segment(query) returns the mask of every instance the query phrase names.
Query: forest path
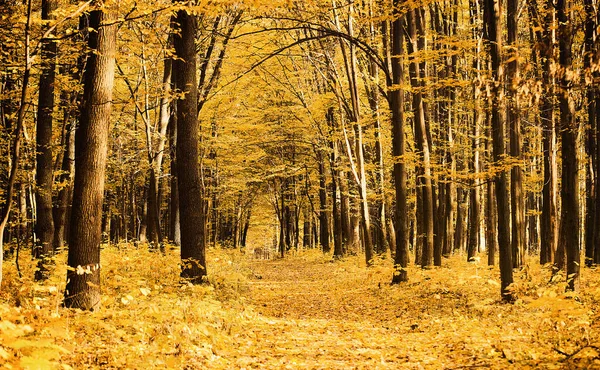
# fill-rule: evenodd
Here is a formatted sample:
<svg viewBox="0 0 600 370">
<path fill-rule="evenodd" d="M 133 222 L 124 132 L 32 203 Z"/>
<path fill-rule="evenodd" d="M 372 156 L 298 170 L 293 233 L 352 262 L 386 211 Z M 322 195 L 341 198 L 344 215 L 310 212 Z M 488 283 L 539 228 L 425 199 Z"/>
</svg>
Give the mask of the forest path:
<svg viewBox="0 0 600 370">
<path fill-rule="evenodd" d="M 407 324 L 399 327 L 393 307 L 381 303 L 385 300 L 373 280 L 365 285 L 366 274 L 348 271 L 348 265 L 297 258 L 288 258 L 266 261 L 255 261 L 250 264 L 256 278 L 251 282 L 247 299 L 263 320 L 253 320 L 254 324 L 263 323 L 247 329 L 255 338 L 246 350 L 265 361 L 261 364 L 271 367 L 276 363 L 293 368 L 363 368 L 367 369 L 382 368 L 397 368 L 399 363 L 407 365 L 410 360 L 406 344 L 402 337 L 407 329 Z M 259 366 L 260 362 L 252 365 Z"/>
<path fill-rule="evenodd" d="M 427 288 L 419 289 L 429 277 L 430 271 L 413 273 L 413 280 L 401 286 L 390 286 L 391 263 L 384 261 L 367 270 L 355 259 L 340 262 L 290 257 L 282 260 L 254 261 L 249 264 L 255 277 L 245 298 L 259 317 L 250 322 L 239 349 L 244 354 L 251 367 L 266 367 L 358 369 L 403 369 L 480 367 L 506 368 L 512 366 L 496 345 L 503 345 L 489 340 L 488 334 L 498 338 L 502 337 L 502 326 L 493 310 L 479 307 L 477 316 L 470 313 L 474 306 L 466 295 L 438 285 L 436 281 L 429 281 Z M 517 337 L 509 336 L 502 340 L 506 344 L 523 338 L 517 332 Z M 494 305 L 492 299 L 487 304 Z"/>
</svg>

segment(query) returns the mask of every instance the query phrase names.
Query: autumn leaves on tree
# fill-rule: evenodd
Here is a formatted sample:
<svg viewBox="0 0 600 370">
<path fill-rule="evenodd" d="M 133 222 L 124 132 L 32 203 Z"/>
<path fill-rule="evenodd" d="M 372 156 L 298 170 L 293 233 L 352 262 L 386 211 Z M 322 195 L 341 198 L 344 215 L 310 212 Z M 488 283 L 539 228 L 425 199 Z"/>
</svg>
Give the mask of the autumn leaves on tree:
<svg viewBox="0 0 600 370">
<path fill-rule="evenodd" d="M 598 190 L 600 152 L 597 75 L 597 14 L 594 1 L 575 2 L 463 1 L 323 1 L 258 3 L 254 2 L 90 2 L 76 5 L 56 0 L 5 5 L 1 10 L 4 24 L 0 36 L 6 41 L 0 50 L 2 139 L 2 256 L 28 245 L 39 262 L 35 279 L 44 280 L 53 266 L 56 253 L 69 247 L 65 306 L 96 310 L 100 302 L 100 252 L 102 243 L 147 242 L 159 260 L 173 244 L 181 247 L 181 277 L 195 284 L 207 281 L 207 247 L 265 250 L 259 256 L 281 256 L 302 248 L 319 248 L 337 258 L 362 253 L 367 267 L 378 259 L 392 257 L 395 268 L 392 284 L 408 281 L 410 261 L 423 268 L 443 265 L 447 256 L 464 253 L 467 260 L 476 263 L 484 252 L 489 265 L 495 265 L 498 250 L 502 299 L 513 302 L 513 271 L 529 263 L 529 255 L 538 254 L 541 263 L 566 272 L 569 290 L 577 290 L 583 250 L 587 266 L 600 262 L 600 237 L 595 227 L 600 209 Z M 582 56 L 572 50 L 582 47 Z"/>
</svg>

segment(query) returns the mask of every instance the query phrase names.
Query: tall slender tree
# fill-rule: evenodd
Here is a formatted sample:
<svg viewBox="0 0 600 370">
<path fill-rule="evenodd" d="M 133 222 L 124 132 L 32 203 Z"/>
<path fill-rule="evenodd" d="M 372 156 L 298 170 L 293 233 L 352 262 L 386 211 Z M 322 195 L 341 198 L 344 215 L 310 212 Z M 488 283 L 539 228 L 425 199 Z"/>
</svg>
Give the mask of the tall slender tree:
<svg viewBox="0 0 600 370">
<path fill-rule="evenodd" d="M 418 60 L 416 54 L 420 51 L 425 49 L 424 18 L 423 10 L 419 8 L 407 12 L 407 24 L 411 42 L 408 44 L 410 64 L 409 66 L 411 86 L 413 91 L 412 96 L 412 104 L 415 142 L 420 155 L 418 190 L 422 198 L 422 208 L 421 217 L 417 222 L 422 222 L 424 230 L 423 250 L 421 264 L 424 268 L 433 264 L 434 250 L 434 202 L 430 147 L 429 132 L 428 126 L 426 121 L 427 115 L 423 94 L 426 67 L 424 61 Z"/>
<path fill-rule="evenodd" d="M 47 278 L 47 261 L 53 251 L 54 233 L 54 227 L 52 207 L 53 160 L 52 149 L 52 133 L 53 119 L 52 114 L 54 107 L 54 90 L 57 45 L 56 41 L 44 37 L 41 41 L 41 66 L 42 71 L 39 84 L 38 105 L 36 132 L 36 222 L 35 226 L 36 242 L 34 253 L 39 260 L 38 267 L 35 273 L 35 280 L 42 280 Z M 41 19 L 47 22 L 53 18 L 52 12 L 57 8 L 57 2 L 53 0 L 43 0 Z M 49 28 L 46 23 L 45 28 Z"/>
<path fill-rule="evenodd" d="M 506 153 L 504 136 L 505 132 L 505 118 L 503 106 L 503 88 L 504 74 L 502 64 L 502 47 L 501 4 L 500 0 L 485 0 L 485 7 L 487 34 L 490 53 L 492 71 L 491 92 L 491 115 L 493 160 L 499 165 Z M 510 235 L 510 215 L 508 193 L 508 182 L 506 169 L 500 168 L 495 180 L 495 189 L 497 212 L 497 220 L 499 252 L 501 279 L 501 292 L 503 300 L 509 302 L 513 300 L 513 295 L 509 288 L 513 281 L 513 268 Z"/>
<path fill-rule="evenodd" d="M 393 171 L 395 194 L 396 246 L 394 265 L 394 275 L 391 282 L 395 284 L 408 281 L 408 232 L 407 223 L 408 219 L 407 194 L 407 178 L 404 154 L 406 149 L 404 126 L 404 91 L 401 87 L 404 77 L 402 62 L 403 48 L 403 17 L 400 12 L 401 0 L 393 0 L 393 16 L 391 38 L 392 49 L 391 54 L 392 77 L 389 95 L 390 108 L 392 115 L 392 128 L 394 164 Z"/>
<path fill-rule="evenodd" d="M 572 89 L 573 82 L 572 65 L 572 51 L 573 33 L 565 0 L 557 0 L 556 7 L 556 14 L 558 22 L 559 64 L 561 69 L 558 96 L 560 111 L 560 118 L 562 149 L 561 154 L 562 163 L 561 212 L 561 227 L 560 248 L 566 251 L 566 266 L 568 290 L 576 290 L 579 283 L 580 259 L 579 224 L 578 171 L 577 148 L 577 124 L 575 118 L 575 106 Z"/>
<path fill-rule="evenodd" d="M 525 198 L 523 190 L 523 171 L 521 165 L 521 161 L 522 157 L 521 153 L 522 141 L 519 106 L 518 100 L 519 70 L 518 59 L 517 36 L 518 28 L 517 23 L 519 0 L 507 0 L 506 24 L 508 39 L 508 45 L 509 49 L 506 78 L 507 87 L 506 91 L 507 103 L 507 117 L 510 133 L 510 154 L 517 163 L 511 168 L 511 215 L 512 247 L 513 266 L 518 267 L 522 265 L 525 251 Z"/>
<path fill-rule="evenodd" d="M 190 9 L 179 9 L 176 16 L 176 23 L 179 30 L 174 33 L 174 41 L 176 58 L 173 67 L 176 71 L 176 86 L 179 96 L 177 100 L 177 139 L 176 146 L 177 168 L 177 181 L 179 200 L 181 239 L 181 253 L 182 267 L 181 276 L 196 284 L 203 282 L 206 275 L 205 238 L 206 234 L 203 207 L 202 181 L 200 176 L 199 153 L 198 148 L 200 141 L 198 118 L 198 90 L 196 61 L 197 57 L 195 39 L 198 29 L 196 17 Z"/>
</svg>

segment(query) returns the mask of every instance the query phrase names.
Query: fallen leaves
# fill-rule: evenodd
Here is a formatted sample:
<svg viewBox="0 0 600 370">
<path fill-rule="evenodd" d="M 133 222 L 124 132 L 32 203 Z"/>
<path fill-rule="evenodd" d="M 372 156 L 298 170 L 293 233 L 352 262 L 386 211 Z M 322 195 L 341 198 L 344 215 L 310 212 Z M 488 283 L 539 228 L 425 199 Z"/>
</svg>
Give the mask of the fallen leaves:
<svg viewBox="0 0 600 370">
<path fill-rule="evenodd" d="M 210 285 L 198 286 L 180 283 L 177 253 L 160 257 L 146 249 L 104 248 L 102 273 L 103 307 L 99 312 L 89 313 L 60 308 L 66 270 L 59 262 L 50 280 L 39 286 L 28 277 L 35 265 L 24 265 L 25 280 L 18 281 L 14 270 L 7 264 L 7 288 L 0 293 L 0 368 L 209 368 L 213 369 L 248 368 L 361 368 L 366 369 L 487 367 L 492 368 L 523 367 L 598 366 L 599 321 L 599 272 L 587 269 L 582 276 L 582 291 L 577 295 L 565 294 L 562 282 L 548 284 L 549 272 L 532 264 L 525 277 L 518 274 L 514 288 L 520 299 L 519 304 L 507 305 L 499 301 L 498 271 L 454 257 L 444 261 L 445 267 L 426 270 L 409 267 L 411 282 L 390 287 L 393 269 L 391 260 L 376 259 L 372 268 L 366 270 L 360 257 L 352 257 L 334 262 L 318 251 L 268 261 L 248 259 L 234 251 L 210 250 Z M 164 259 L 161 264 L 151 263 L 157 258 Z"/>
</svg>

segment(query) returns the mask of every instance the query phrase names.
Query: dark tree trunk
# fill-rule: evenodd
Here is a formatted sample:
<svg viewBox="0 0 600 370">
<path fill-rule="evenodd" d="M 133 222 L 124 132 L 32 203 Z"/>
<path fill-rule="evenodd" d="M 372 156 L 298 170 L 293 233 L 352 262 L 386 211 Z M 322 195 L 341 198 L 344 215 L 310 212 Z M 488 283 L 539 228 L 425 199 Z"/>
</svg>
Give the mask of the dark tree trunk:
<svg viewBox="0 0 600 370">
<path fill-rule="evenodd" d="M 521 153 L 522 141 L 520 118 L 520 114 L 518 104 L 517 89 L 519 81 L 518 73 L 517 48 L 516 44 L 517 40 L 517 33 L 518 29 L 517 24 L 518 0 L 507 0 L 507 23 L 508 45 L 510 51 L 508 57 L 510 61 L 507 65 L 507 100 L 508 104 L 507 111 L 507 119 L 510 129 L 510 155 L 516 160 L 521 161 L 522 157 Z M 526 234 L 525 225 L 525 198 L 523 190 L 523 172 L 520 163 L 512 166 L 511 173 L 511 202 L 512 240 L 512 258 L 514 267 L 518 267 L 522 266 L 525 253 L 525 238 Z"/>
<path fill-rule="evenodd" d="M 558 242 L 557 211 L 557 178 L 556 143 L 556 133 L 554 109 L 554 78 L 552 77 L 554 33 L 554 12 L 548 11 L 542 25 L 537 8 L 536 0 L 532 0 L 528 2 L 533 27 L 539 30 L 535 32 L 540 56 L 542 60 L 542 82 L 545 87 L 543 96 L 541 97 L 540 116 L 543 131 L 542 137 L 544 177 L 542 193 L 540 263 L 544 264 L 553 262 Z"/>
<path fill-rule="evenodd" d="M 486 21 L 493 79 L 491 89 L 491 107 L 492 115 L 491 120 L 493 159 L 497 164 L 503 159 L 506 153 L 505 142 L 505 118 L 503 113 L 502 92 L 504 79 L 501 66 L 502 56 L 502 49 L 501 4 L 499 0 L 485 0 L 485 4 L 487 17 Z M 502 170 L 496 175 L 495 184 L 495 191 L 497 207 L 498 235 L 501 281 L 501 294 L 504 301 L 510 302 L 514 299 L 509 287 L 513 282 L 513 269 L 510 235 L 510 216 L 508 192 L 508 182 L 506 170 Z"/>
<path fill-rule="evenodd" d="M 318 154 L 319 182 L 319 215 L 320 241 L 322 249 L 324 253 L 329 253 L 330 249 L 329 238 L 329 223 L 327 211 L 327 193 L 326 182 L 325 165 L 322 151 L 318 149 L 317 156 Z M 334 198 L 332 202 L 336 202 Z"/>
<path fill-rule="evenodd" d="M 585 232 L 585 262 L 586 266 L 590 266 L 594 264 L 598 231 L 595 226 L 598 222 L 598 218 L 600 210 L 597 206 L 600 193 L 599 184 L 600 177 L 597 171 L 600 170 L 600 156 L 597 156 L 600 152 L 597 147 L 600 143 L 598 140 L 598 134 L 600 131 L 600 123 L 597 115 L 600 91 L 596 85 L 587 85 L 587 95 L 588 127 L 587 144 L 587 151 L 590 162 L 586 176 L 586 209 Z M 593 0 L 585 0 L 584 3 L 586 15 L 585 25 L 584 54 L 584 75 L 591 76 L 595 79 L 599 77 L 599 72 L 591 70 L 591 66 L 598 62 L 597 48 L 595 43 L 596 33 L 596 24 L 597 22 Z"/>
<path fill-rule="evenodd" d="M 54 240 L 53 245 L 56 250 L 62 249 L 66 243 L 65 238 L 68 227 L 68 209 L 71 203 L 72 191 L 72 182 L 74 174 L 75 160 L 75 131 L 72 114 L 66 112 L 65 117 L 68 121 L 65 128 L 65 143 L 61 167 L 61 173 L 58 178 L 58 183 L 63 184 L 58 193 L 53 214 L 54 226 Z"/>
<path fill-rule="evenodd" d="M 352 216 L 352 210 L 350 204 L 350 198 L 347 179 L 344 171 L 338 168 L 337 173 L 337 180 L 340 202 L 340 212 L 342 235 L 342 245 L 343 253 L 347 253 L 351 249 L 355 248 L 355 241 L 351 218 Z"/>
<path fill-rule="evenodd" d="M 566 7 L 566 0 L 558 0 L 556 6 L 557 18 L 559 26 L 558 30 L 559 36 L 559 62 L 562 74 L 558 96 L 560 111 L 562 149 L 561 154 L 562 161 L 561 214 L 561 242 L 566 252 L 566 258 L 567 286 L 569 290 L 577 290 L 579 283 L 580 257 L 579 244 L 579 215 L 577 141 L 577 125 L 575 119 L 575 105 L 571 89 L 573 82 L 569 74 L 572 69 L 572 31 Z"/>
<path fill-rule="evenodd" d="M 596 118 L 595 139 L 596 144 L 595 148 L 596 152 L 596 166 L 594 170 L 595 196 L 595 219 L 597 223 L 600 218 L 600 147 L 600 90 L 596 87 L 595 94 L 596 92 L 595 101 L 595 114 Z M 593 242 L 594 246 L 593 257 L 593 264 L 600 265 L 600 227 L 593 227 Z"/>
<path fill-rule="evenodd" d="M 486 247 L 488 255 L 488 266 L 494 266 L 496 262 L 497 240 L 496 226 L 497 222 L 496 217 L 496 209 L 494 193 L 494 187 L 493 183 L 489 183 L 487 187 L 486 202 Z"/>
<path fill-rule="evenodd" d="M 177 119 L 176 104 L 171 104 L 175 111 L 171 115 L 169 125 L 170 147 L 170 154 L 171 160 L 170 164 L 171 172 L 170 184 L 171 190 L 169 202 L 169 212 L 170 216 L 169 223 L 169 240 L 175 244 L 180 246 L 181 244 L 179 195 L 178 185 L 176 148 L 177 138 Z M 172 74 L 176 74 L 174 70 Z"/>
<path fill-rule="evenodd" d="M 245 214 L 245 218 L 241 234 L 240 241 L 240 246 L 242 247 L 246 247 L 247 245 L 247 237 L 250 224 L 251 217 L 251 213 L 252 209 L 250 205 Z"/>
<path fill-rule="evenodd" d="M 112 20 L 112 16 L 99 10 L 95 10 L 89 13 L 89 26 L 92 31 L 89 36 L 89 51 L 83 79 L 84 87 L 81 114 L 76 135 L 76 166 L 73 192 L 72 218 L 70 229 L 67 281 L 64 303 L 66 307 L 94 310 L 100 307 L 100 248 L 102 228 L 102 206 L 104 195 L 104 183 L 114 76 L 117 25 L 101 25 Z"/>
<path fill-rule="evenodd" d="M 396 240 L 394 266 L 394 275 L 391 282 L 395 284 L 409 280 L 407 272 L 409 253 L 408 248 L 407 217 L 407 175 L 403 156 L 405 152 L 404 113 L 404 91 L 399 88 L 403 81 L 403 69 L 401 57 L 403 53 L 403 21 L 399 8 L 401 4 L 401 0 L 393 0 L 392 43 L 392 81 L 390 81 L 394 88 L 390 92 L 390 109 L 392 113 L 392 138 L 393 154 L 395 158 L 399 158 L 394 161 L 393 173 L 396 203 L 395 204 Z"/>
<path fill-rule="evenodd" d="M 421 40 L 425 37 L 424 32 L 422 9 L 417 9 L 407 13 L 408 31 L 412 41 L 409 45 L 410 71 L 410 76 L 411 86 L 414 88 L 412 106 L 413 110 L 415 139 L 417 148 L 420 152 L 421 166 L 421 184 L 420 191 L 422 191 L 422 219 L 424 230 L 423 250 L 421 262 L 422 268 L 433 265 L 434 247 L 434 211 L 432 175 L 430 155 L 430 143 L 428 137 L 428 129 L 426 121 L 427 114 L 425 108 L 425 104 L 423 100 L 422 88 L 424 87 L 425 67 L 423 62 L 418 62 L 415 58 L 415 54 L 423 48 Z"/>
<path fill-rule="evenodd" d="M 456 191 L 457 204 L 456 206 L 457 210 L 456 215 L 456 220 L 454 240 L 453 250 L 460 251 L 465 244 L 465 221 L 464 223 L 465 215 L 465 204 L 464 206 L 465 199 L 463 187 L 457 186 Z"/>
<path fill-rule="evenodd" d="M 36 236 L 34 256 L 39 259 L 35 275 L 35 280 L 44 280 L 48 278 L 48 269 L 46 265 L 50 262 L 49 258 L 53 252 L 54 228 L 52 209 L 53 164 L 52 143 L 52 131 L 53 119 L 52 114 L 54 107 L 54 90 L 57 44 L 54 40 L 47 39 L 41 39 L 41 67 L 42 71 L 39 84 L 38 107 L 36 130 L 36 215 L 35 230 Z M 41 20 L 52 20 L 52 13 L 57 5 L 56 1 L 50 0 L 42 0 L 42 9 Z"/>
<path fill-rule="evenodd" d="M 176 145 L 177 169 L 177 183 L 178 187 L 181 235 L 181 254 L 182 266 L 181 277 L 186 279 L 195 284 L 202 283 L 207 273 L 205 255 L 205 218 L 203 212 L 204 203 L 201 185 L 198 144 L 200 140 L 197 116 L 197 103 L 198 99 L 195 37 L 198 29 L 196 17 L 185 9 L 177 11 L 176 22 L 179 28 L 179 32 L 174 33 L 175 52 L 177 57 L 174 61 L 174 68 L 177 72 L 176 85 L 179 92 L 186 95 L 177 99 L 177 141 Z"/>
</svg>

